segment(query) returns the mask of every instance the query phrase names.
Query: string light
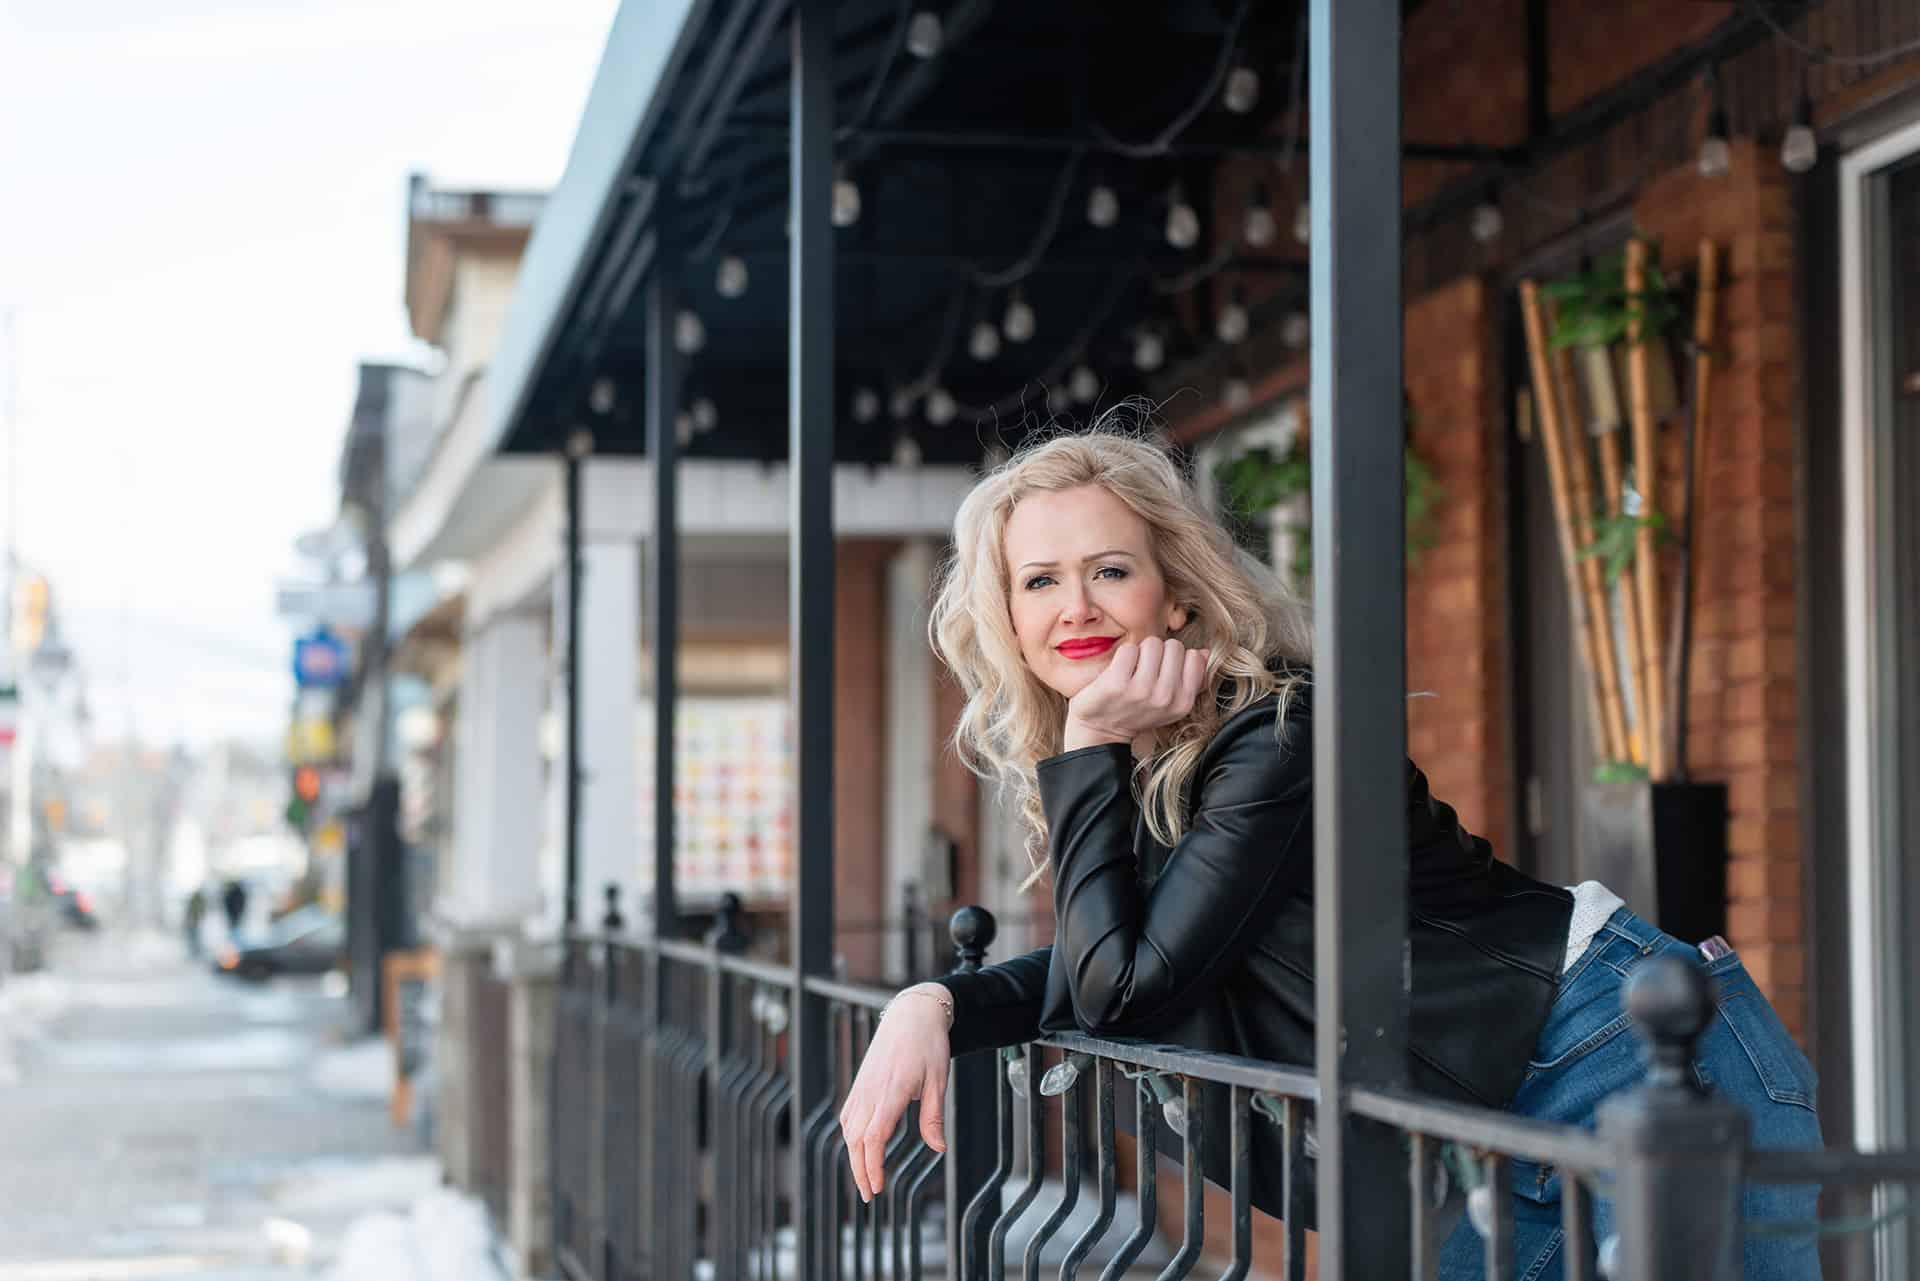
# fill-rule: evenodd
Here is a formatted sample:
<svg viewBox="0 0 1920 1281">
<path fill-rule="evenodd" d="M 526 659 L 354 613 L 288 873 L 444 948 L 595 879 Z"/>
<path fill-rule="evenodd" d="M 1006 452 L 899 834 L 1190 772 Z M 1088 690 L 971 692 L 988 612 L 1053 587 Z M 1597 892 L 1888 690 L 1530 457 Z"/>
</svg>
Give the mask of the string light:
<svg viewBox="0 0 1920 1281">
<path fill-rule="evenodd" d="M 1731 170 L 1731 153 L 1728 138 L 1728 119 L 1721 83 L 1716 69 L 1711 71 L 1712 97 L 1706 132 L 1699 152 L 1697 166 L 1701 177 L 1711 179 L 1725 177 Z"/>
<path fill-rule="evenodd" d="M 1013 291 L 1003 321 L 1003 331 L 1006 338 L 1013 343 L 1023 343 L 1031 339 L 1036 331 L 1037 321 L 1033 308 L 1026 301 L 1021 290 L 1016 287 Z"/>
<path fill-rule="evenodd" d="M 1244 365 L 1236 361 L 1230 369 L 1222 388 L 1222 399 L 1226 408 L 1233 411 L 1238 411 L 1247 407 L 1251 402 L 1252 396 L 1250 383 Z"/>
<path fill-rule="evenodd" d="M 1311 339 L 1311 319 L 1305 311 L 1296 309 L 1288 314 L 1282 324 L 1282 341 L 1288 348 L 1298 350 L 1307 346 Z"/>
<path fill-rule="evenodd" d="M 1483 244 L 1488 244 L 1498 239 L 1504 230 L 1504 218 L 1497 199 L 1497 189 L 1490 184 L 1481 203 L 1473 209 L 1470 219 L 1470 231 L 1476 242 Z"/>
<path fill-rule="evenodd" d="M 1271 199 L 1265 184 L 1256 184 L 1242 223 L 1242 238 L 1250 247 L 1264 249 L 1272 244 L 1277 235 L 1277 224 L 1271 209 Z"/>
<path fill-rule="evenodd" d="M 1197 212 L 1186 200 L 1182 187 L 1177 182 L 1169 193 L 1169 208 L 1164 231 L 1167 243 L 1173 248 L 1184 250 L 1192 248 L 1198 242 L 1200 227 Z"/>
<path fill-rule="evenodd" d="M 1223 343 L 1236 344 L 1244 340 L 1248 334 L 1250 322 L 1243 291 L 1239 285 L 1235 285 L 1226 304 L 1217 315 L 1215 323 L 1215 334 Z"/>
<path fill-rule="evenodd" d="M 973 326 L 970 335 L 968 349 L 973 359 L 982 362 L 990 361 L 998 355 L 1001 346 L 999 330 L 989 320 L 982 318 Z"/>
<path fill-rule="evenodd" d="M 727 255 L 719 263 L 716 272 L 716 290 L 724 298 L 737 299 L 747 291 L 749 280 L 748 268 L 745 260 L 736 255 Z"/>
<path fill-rule="evenodd" d="M 921 10 L 913 15 L 909 23 L 905 43 L 908 52 L 919 59 L 928 60 L 937 56 L 941 51 L 944 41 L 943 22 L 938 14 L 930 10 Z"/>
<path fill-rule="evenodd" d="M 1234 67 L 1226 79 L 1223 95 L 1223 104 L 1229 112 L 1243 115 L 1251 112 L 1257 103 L 1260 89 L 1259 74 L 1252 68 L 1243 64 Z"/>
<path fill-rule="evenodd" d="M 594 379 L 589 392 L 589 407 L 595 414 L 602 415 L 610 413 L 616 403 L 616 389 L 612 380 L 605 376 Z"/>
<path fill-rule="evenodd" d="M 1311 208 L 1309 201 L 1303 200 L 1296 206 L 1292 229 L 1294 238 L 1300 245 L 1308 245 L 1311 240 L 1312 225 Z"/>
<path fill-rule="evenodd" d="M 691 309 L 683 309 L 676 315 L 674 331 L 674 342 L 676 350 L 685 355 L 696 355 L 704 346 L 706 341 L 706 331 L 704 323 L 698 313 Z"/>
<path fill-rule="evenodd" d="M 908 431 L 903 431 L 895 440 L 892 455 L 893 464 L 902 469 L 910 470 L 918 467 L 922 460 L 922 449 L 914 435 Z"/>
<path fill-rule="evenodd" d="M 718 425 L 718 413 L 716 404 L 711 398 L 703 396 L 694 401 L 690 409 L 693 426 L 696 432 L 703 433 L 713 430 Z"/>
<path fill-rule="evenodd" d="M 1818 143 L 1812 127 L 1812 105 L 1803 74 L 1803 82 L 1792 123 L 1783 138 L 1780 155 L 1782 165 L 1789 173 L 1802 174 L 1811 170 L 1818 160 Z"/>
<path fill-rule="evenodd" d="M 843 228 L 854 225 L 859 220 L 862 209 L 862 199 L 859 187 L 842 166 L 837 170 L 832 192 L 831 220 L 835 227 Z"/>
<path fill-rule="evenodd" d="M 952 421 L 957 412 L 957 404 L 953 396 L 942 386 L 936 386 L 926 395 L 926 415 L 929 422 L 936 426 L 943 426 Z"/>
<path fill-rule="evenodd" d="M 888 408 L 891 417 L 897 420 L 904 420 L 911 414 L 913 403 L 913 394 L 904 387 L 894 387 L 889 395 Z"/>
<path fill-rule="evenodd" d="M 689 445 L 694 435 L 694 423 L 692 414 L 686 410 L 681 410 L 675 417 L 675 433 L 678 444 L 683 447 Z"/>
<path fill-rule="evenodd" d="M 1092 226 L 1102 229 L 1110 228 L 1116 223 L 1119 213 L 1118 198 L 1113 188 L 1103 181 L 1096 181 L 1089 191 L 1087 210 L 1087 219 Z"/>
<path fill-rule="evenodd" d="M 869 387 L 861 386 L 854 391 L 851 402 L 851 412 L 856 422 L 864 424 L 872 422 L 878 415 L 881 407 L 878 394 Z M 905 417 L 901 414 L 895 417 Z"/>
<path fill-rule="evenodd" d="M 1165 342 L 1158 332 L 1151 328 L 1142 328 L 1135 334 L 1133 365 L 1142 372 L 1151 372 L 1161 368 L 1165 358 Z"/>
<path fill-rule="evenodd" d="M 1100 379 L 1088 365 L 1082 363 L 1076 365 L 1069 375 L 1068 390 L 1075 402 L 1085 404 L 1093 402 L 1100 392 Z"/>
<path fill-rule="evenodd" d="M 1046 408 L 1049 415 L 1057 417 L 1067 412 L 1072 398 L 1066 385 L 1057 383 L 1048 387 L 1046 393 Z"/>
</svg>

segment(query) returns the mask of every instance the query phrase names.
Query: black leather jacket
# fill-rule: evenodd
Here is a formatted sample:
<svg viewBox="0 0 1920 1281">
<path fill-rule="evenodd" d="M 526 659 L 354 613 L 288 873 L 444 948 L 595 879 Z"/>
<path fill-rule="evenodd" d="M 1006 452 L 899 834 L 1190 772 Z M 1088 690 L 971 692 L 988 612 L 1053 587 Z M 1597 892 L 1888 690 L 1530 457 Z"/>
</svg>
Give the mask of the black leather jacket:
<svg viewBox="0 0 1920 1281">
<path fill-rule="evenodd" d="M 1132 792 L 1130 748 L 1103 744 L 1041 761 L 1037 778 L 1049 827 L 1057 943 L 974 972 L 942 978 L 954 997 L 953 1054 L 1026 1042 L 1043 1033 L 1080 1031 L 1311 1066 L 1314 1054 L 1311 690 L 1303 684 L 1292 697 L 1284 725 L 1276 725 L 1277 700 L 1270 695 L 1229 718 L 1208 746 L 1192 776 L 1186 833 L 1171 851 L 1152 838 Z M 1407 776 L 1412 974 L 1409 1075 L 1414 1089 L 1445 1099 L 1504 1108 L 1516 1092 L 1558 984 L 1573 904 L 1569 892 L 1534 881 L 1494 858 L 1489 843 L 1465 830 L 1410 761 Z M 1279 1128 L 1257 1119 L 1253 1133 L 1253 1203 L 1281 1217 Z M 1226 1090 L 1207 1091 L 1206 1173 L 1226 1183 Z M 1178 1140 L 1158 1126 L 1162 1149 L 1178 1156 Z M 1303 1199 L 1295 1212 L 1311 1225 L 1312 1202 Z"/>
</svg>

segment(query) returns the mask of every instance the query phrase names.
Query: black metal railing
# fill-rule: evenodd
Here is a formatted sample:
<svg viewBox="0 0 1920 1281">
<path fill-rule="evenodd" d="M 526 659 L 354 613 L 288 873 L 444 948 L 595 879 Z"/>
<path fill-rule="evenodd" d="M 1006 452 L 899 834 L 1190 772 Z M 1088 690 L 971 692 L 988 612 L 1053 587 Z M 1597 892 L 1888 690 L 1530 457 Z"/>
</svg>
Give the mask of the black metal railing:
<svg viewBox="0 0 1920 1281">
<path fill-rule="evenodd" d="M 1261 1271 L 1294 1279 L 1306 1276 L 1305 1215 L 1287 1214 L 1280 1258 L 1254 1258 L 1252 1156 L 1257 1143 L 1279 1152 L 1281 1206 L 1302 1206 L 1314 1187 L 1315 1129 L 1357 1115 L 1396 1134 L 1411 1200 L 1409 1277 L 1434 1276 L 1440 1245 L 1464 1216 L 1476 1227 L 1491 1281 L 1514 1275 L 1512 1164 L 1526 1160 L 1559 1174 L 1566 1277 L 1592 1277 L 1594 1197 L 1615 1202 L 1616 1239 L 1599 1243 L 1600 1275 L 1646 1280 L 1737 1276 L 1742 1182 L 1854 1185 L 1920 1182 L 1920 1154 L 1749 1151 L 1738 1110 L 1695 1087 L 1689 1064 L 1713 1007 L 1704 971 L 1650 961 L 1628 1002 L 1649 1043 L 1650 1079 L 1607 1111 L 1597 1132 L 1399 1092 L 1356 1088 L 1328 1101 L 1311 1069 L 1168 1047 L 1063 1034 L 954 1061 L 945 1154 L 927 1147 L 911 1110 L 888 1145 L 883 1193 L 862 1205 L 852 1185 L 837 1113 L 891 990 L 809 976 L 805 991 L 827 1003 L 829 1097 L 797 1118 L 786 1047 L 794 992 L 793 970 L 745 958 L 741 933 L 725 921 L 705 942 L 627 940 L 617 928 L 568 942 L 558 1014 L 552 1164 L 557 1255 L 572 1281 L 692 1278 L 708 1281 L 988 1279 L 1097 1276 L 1106 1281 L 1136 1274 L 1159 1233 L 1158 1149 L 1178 1149 L 1183 1176 L 1179 1239 L 1170 1256 L 1151 1261 L 1163 1281 L 1192 1276 L 1208 1244 L 1204 1176 L 1210 1146 L 1225 1142 L 1229 1210 L 1224 1281 Z M 995 928 L 990 914 L 969 907 L 950 926 L 961 967 L 980 965 Z M 1119 1222 L 1120 1129 L 1135 1131 L 1131 1222 Z M 1096 1207 L 1066 1240 L 1083 1196 Z M 795 1232 L 797 1214 L 817 1230 Z"/>
</svg>

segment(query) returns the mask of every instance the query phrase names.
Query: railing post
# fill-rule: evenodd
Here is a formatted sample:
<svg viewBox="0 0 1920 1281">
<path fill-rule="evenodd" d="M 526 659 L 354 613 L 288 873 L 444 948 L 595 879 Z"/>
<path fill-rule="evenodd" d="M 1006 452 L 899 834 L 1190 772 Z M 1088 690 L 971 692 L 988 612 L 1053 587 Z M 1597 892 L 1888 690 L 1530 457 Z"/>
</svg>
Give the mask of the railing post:
<svg viewBox="0 0 1920 1281">
<path fill-rule="evenodd" d="M 712 952 L 706 1003 L 706 1071 L 699 1095 L 696 1134 L 712 1171 L 712 1192 L 705 1219 L 708 1231 L 705 1258 L 717 1264 L 727 1259 L 734 1242 L 726 1238 L 736 1226 L 721 1214 L 740 1173 L 732 1167 L 720 1085 L 728 1052 L 734 1016 L 733 985 L 717 960 L 721 955 L 743 953 L 749 940 L 738 923 L 742 904 L 738 895 L 729 891 L 721 897 L 716 922 L 703 939 Z"/>
<path fill-rule="evenodd" d="M 605 908 L 601 922 L 603 942 L 591 952 L 598 969 L 591 1068 L 591 1140 L 589 1146 L 589 1200 L 593 1238 L 589 1265 L 601 1281 L 613 1281 L 613 1207 L 609 1204 L 607 1170 L 608 1124 L 607 1059 L 612 1030 L 613 1006 L 618 994 L 614 948 L 615 940 L 626 924 L 619 904 L 619 885 L 609 882 L 605 888 Z"/>
<path fill-rule="evenodd" d="M 924 932 L 924 917 L 914 882 L 908 881 L 903 886 L 901 935 L 902 943 L 902 976 L 907 983 L 919 982 L 929 972 L 921 967 L 921 943 Z"/>
<path fill-rule="evenodd" d="M 1640 963 L 1625 987 L 1625 1005 L 1648 1044 L 1649 1076 L 1640 1088 L 1605 1102 L 1599 1110 L 1599 1131 L 1615 1151 L 1614 1216 L 1618 1236 L 1613 1277 L 1637 1281 L 1730 1281 L 1739 1276 L 1741 1253 L 1741 1176 L 1749 1141 L 1749 1121 L 1743 1109 L 1700 1088 L 1692 1072 L 1696 1044 L 1715 1011 L 1708 978 L 1700 967 L 1676 956 L 1658 956 Z"/>
<path fill-rule="evenodd" d="M 946 1156 L 946 1216 L 948 1275 L 960 1281 L 985 1281 L 984 1265 L 988 1241 L 997 1213 L 982 1214 L 976 1219 L 971 1240 L 961 1240 L 966 1210 L 993 1171 L 996 1158 L 985 1122 L 996 1110 L 995 1075 L 1001 1062 L 998 1053 L 978 1053 L 956 1058 L 952 1064 L 943 1129 L 949 1146 Z M 979 970 L 998 929 L 993 915 L 982 907 L 968 905 L 955 912 L 948 927 L 956 952 L 956 972 L 970 973 Z"/>
</svg>

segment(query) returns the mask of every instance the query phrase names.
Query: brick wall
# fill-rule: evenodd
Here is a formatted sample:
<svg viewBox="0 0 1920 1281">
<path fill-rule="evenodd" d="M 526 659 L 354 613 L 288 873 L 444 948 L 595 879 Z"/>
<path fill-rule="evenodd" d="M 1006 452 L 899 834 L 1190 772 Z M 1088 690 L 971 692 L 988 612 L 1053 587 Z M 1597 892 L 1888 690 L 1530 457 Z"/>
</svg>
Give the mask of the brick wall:
<svg viewBox="0 0 1920 1281">
<path fill-rule="evenodd" d="M 885 814 L 883 797 L 886 646 L 886 564 L 897 548 L 896 539 L 841 539 L 836 543 L 835 628 L 834 844 L 835 918 L 838 924 L 871 922 L 885 916 L 884 887 Z M 879 974 L 885 940 L 872 929 L 836 930 L 835 950 L 845 957 L 850 975 Z"/>
<path fill-rule="evenodd" d="M 1736 142 L 1733 170 L 1725 179 L 1705 180 L 1685 168 L 1648 183 L 1634 207 L 1639 227 L 1659 240 L 1669 269 L 1691 267 L 1703 235 L 1720 245 L 1722 278 L 1713 397 L 1704 462 L 1705 487 L 1696 553 L 1696 642 L 1689 682 L 1689 760 L 1694 776 L 1726 781 L 1731 805 L 1728 937 L 1797 1037 L 1807 1029 L 1798 770 L 1800 658 L 1796 625 L 1795 441 L 1799 334 L 1795 298 L 1793 209 L 1789 181 L 1770 148 Z M 1666 444 L 1677 458 L 1678 432 L 1669 432 Z M 1667 481 L 1671 493 L 1678 476 L 1670 468 Z"/>
</svg>

